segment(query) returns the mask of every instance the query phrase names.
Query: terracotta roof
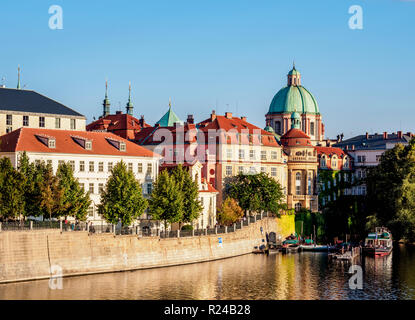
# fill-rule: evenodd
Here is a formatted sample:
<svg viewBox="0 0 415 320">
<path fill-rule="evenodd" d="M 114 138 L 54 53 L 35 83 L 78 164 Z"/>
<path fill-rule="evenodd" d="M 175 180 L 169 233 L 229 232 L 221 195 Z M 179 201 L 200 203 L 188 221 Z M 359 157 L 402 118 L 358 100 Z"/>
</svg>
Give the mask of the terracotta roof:
<svg viewBox="0 0 415 320">
<path fill-rule="evenodd" d="M 343 157 L 347 155 L 341 148 L 333 147 L 326 147 L 316 146 L 315 148 L 317 152 L 318 155 L 322 155 L 323 154 L 327 155 L 331 155 L 335 154 L 340 157 Z"/>
<path fill-rule="evenodd" d="M 108 115 L 93 122 L 87 125 L 86 128 L 87 131 L 105 131 L 112 132 L 126 139 L 134 139 L 135 133 L 141 131 L 143 128 L 150 127 L 144 120 L 143 118 L 139 120 L 131 115 L 124 113 L 117 113 L 115 114 Z"/>
<path fill-rule="evenodd" d="M 196 138 L 197 130 L 196 126 L 193 124 L 186 124 L 182 125 L 167 127 L 163 127 L 159 126 L 143 128 L 141 131 L 136 133 L 134 140 L 137 143 L 141 145 L 153 145 L 151 144 L 158 145 L 163 141 L 159 140 L 163 137 L 166 138 L 165 135 L 160 133 L 160 138 L 156 133 L 157 131 L 161 130 L 168 130 L 171 134 L 172 142 L 176 143 L 177 132 L 183 132 L 185 137 L 181 138 L 185 143 L 189 144 L 188 137 L 192 137 L 193 138 L 191 142 L 196 142 Z M 194 134 L 186 136 L 186 132 L 193 130 Z M 157 138 L 154 137 L 155 134 Z M 161 132 L 167 132 L 163 131 Z"/>
<path fill-rule="evenodd" d="M 312 146 L 309 136 L 305 134 L 302 130 L 294 128 L 292 128 L 287 132 L 280 138 L 281 142 L 284 146 Z"/>
<path fill-rule="evenodd" d="M 53 153 L 77 154 L 131 156 L 144 157 L 160 157 L 160 156 L 134 143 L 120 137 L 112 133 L 106 132 L 94 132 L 80 131 L 58 130 L 31 128 L 21 128 L 0 137 L 0 152 L 8 152 L 25 151 L 30 152 Z M 55 148 L 50 148 L 41 141 L 42 137 L 55 139 Z M 88 150 L 79 144 L 79 139 L 84 139 L 92 142 L 92 149 Z M 126 146 L 126 151 L 120 151 L 115 145 L 118 142 L 124 142 Z"/>
<path fill-rule="evenodd" d="M 245 120 L 246 118 L 242 119 L 237 117 L 228 116 L 224 116 L 214 115 L 214 116 L 203 121 L 197 124 L 198 129 L 207 133 L 210 130 L 219 130 L 221 129 L 227 132 L 230 131 L 234 131 L 239 133 L 254 134 L 261 134 L 262 144 L 266 146 L 280 146 L 275 137 L 272 133 L 266 131 L 250 123 Z M 242 139 L 242 143 L 249 143 L 249 141 L 243 141 Z"/>
</svg>

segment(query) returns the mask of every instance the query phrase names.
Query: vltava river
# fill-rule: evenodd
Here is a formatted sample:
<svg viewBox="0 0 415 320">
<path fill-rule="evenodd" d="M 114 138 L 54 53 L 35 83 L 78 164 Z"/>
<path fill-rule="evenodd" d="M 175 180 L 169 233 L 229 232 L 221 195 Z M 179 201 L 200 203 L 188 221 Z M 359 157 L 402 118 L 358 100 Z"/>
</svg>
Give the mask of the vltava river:
<svg viewBox="0 0 415 320">
<path fill-rule="evenodd" d="M 341 262 L 329 263 L 325 253 L 304 253 L 284 255 L 280 253 L 266 255 L 247 255 L 218 261 L 173 267 L 125 272 L 64 278 L 62 289 L 50 290 L 48 280 L 35 281 L 0 285 L 0 299 L 173 299 L 415 299 L 415 249 L 397 245 L 391 255 L 385 258 L 365 258 L 356 262 L 363 268 L 363 290 L 349 290 L 349 265 Z"/>
</svg>

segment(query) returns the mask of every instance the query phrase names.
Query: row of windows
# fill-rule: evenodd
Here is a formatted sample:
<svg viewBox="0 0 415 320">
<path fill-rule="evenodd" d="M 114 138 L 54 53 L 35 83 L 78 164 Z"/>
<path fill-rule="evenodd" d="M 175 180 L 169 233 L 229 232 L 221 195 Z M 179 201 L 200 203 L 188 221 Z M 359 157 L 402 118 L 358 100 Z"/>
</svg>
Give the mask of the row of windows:
<svg viewBox="0 0 415 320">
<path fill-rule="evenodd" d="M 274 125 L 274 129 L 277 134 L 282 134 L 281 123 L 280 121 L 276 121 Z M 315 135 L 315 124 L 316 123 L 312 122 L 310 124 L 310 135 Z"/>
<path fill-rule="evenodd" d="M 104 184 L 102 183 L 98 183 L 98 189 L 95 189 L 95 183 L 89 183 L 88 186 L 88 190 L 85 190 L 85 184 L 83 183 L 79 183 L 80 187 L 91 194 L 95 194 L 95 191 L 98 191 L 97 194 L 101 194 L 104 189 Z M 152 183 L 145 183 L 147 184 L 143 184 L 142 187 L 143 192 L 147 194 L 151 194 L 153 186 Z"/>
<path fill-rule="evenodd" d="M 238 169 L 238 173 L 244 173 L 255 174 L 260 173 L 256 170 L 259 168 L 255 167 L 247 167 L 239 166 Z M 231 166 L 226 166 L 225 172 L 226 176 L 232 176 L 233 174 L 233 167 Z M 270 172 L 272 177 L 276 177 L 277 175 L 277 168 L 275 167 L 271 167 L 271 171 Z M 260 167 L 260 171 L 261 173 L 265 173 L 267 172 L 266 167 Z"/>
<path fill-rule="evenodd" d="M 88 164 L 88 172 L 95 172 L 95 170 L 96 166 L 94 161 L 88 161 L 90 162 L 83 161 L 79 161 L 79 172 L 84 172 L 86 171 L 86 167 Z M 129 171 L 134 172 L 134 169 L 136 170 L 135 172 L 139 173 L 143 173 L 143 164 L 141 163 L 137 163 L 137 166 L 134 168 L 133 163 L 127 163 L 127 167 Z M 104 172 L 104 162 L 98 162 L 97 172 Z M 151 174 L 153 170 L 153 164 L 148 162 L 147 167 L 147 174 Z M 107 171 L 110 172 L 112 171 L 114 163 L 112 162 L 108 162 L 107 165 Z M 71 160 L 67 162 L 71 167 L 74 172 L 76 169 L 75 165 L 75 161 Z M 66 162 L 63 160 L 59 160 L 58 165 L 64 164 Z M 52 160 L 48 160 L 45 162 L 49 165 L 52 165 Z M 35 163 L 38 164 L 40 163 L 40 160 L 35 160 Z"/>
<path fill-rule="evenodd" d="M 331 160 L 331 166 L 332 168 L 336 168 L 338 167 L 338 163 L 337 160 L 339 160 L 341 163 L 341 159 L 337 159 L 338 158 L 334 157 Z M 321 168 L 322 167 L 326 167 L 327 165 L 326 161 L 326 157 L 323 156 L 320 161 Z M 349 168 L 349 160 L 347 157 L 344 161 L 343 166 L 344 169 Z"/>
<path fill-rule="evenodd" d="M 11 127 L 13 124 L 13 115 L 8 114 L 7 116 L 6 114 L 6 126 L 10 126 L 6 130 L 11 131 L 10 125 Z M 44 129 L 45 125 L 45 117 L 41 116 L 39 118 L 39 127 Z M 61 126 L 61 118 L 55 118 L 55 128 L 60 130 Z M 76 119 L 70 119 L 70 129 L 75 131 L 76 127 Z M 25 115 L 23 117 L 23 126 L 29 126 L 29 116 Z"/>
<path fill-rule="evenodd" d="M 256 150 L 249 150 L 249 154 L 248 155 L 250 160 L 257 160 L 257 155 Z M 240 160 L 244 160 L 245 158 L 245 150 L 243 149 L 239 149 L 238 152 L 238 159 Z M 268 158 L 267 151 L 265 150 L 261 150 L 260 155 L 260 159 L 263 160 L 267 160 Z M 228 160 L 234 159 L 233 158 L 233 150 L 231 149 L 227 149 L 226 156 Z M 270 156 L 272 160 L 277 160 L 278 158 L 278 152 L 276 151 L 270 151 Z"/>
</svg>

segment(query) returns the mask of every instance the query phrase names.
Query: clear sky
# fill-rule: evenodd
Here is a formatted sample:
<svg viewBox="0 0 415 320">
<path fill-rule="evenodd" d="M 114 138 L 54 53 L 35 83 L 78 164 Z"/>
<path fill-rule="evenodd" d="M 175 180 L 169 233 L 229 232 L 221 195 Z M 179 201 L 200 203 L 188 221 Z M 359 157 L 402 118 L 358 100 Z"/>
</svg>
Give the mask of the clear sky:
<svg viewBox="0 0 415 320">
<path fill-rule="evenodd" d="M 112 112 L 125 109 L 128 96 L 128 82 L 132 81 L 132 97 L 135 116 L 145 115 L 146 121 L 153 125 L 167 110 L 169 97 L 177 115 L 185 121 L 187 114 L 194 114 L 195 121 L 203 121 L 215 108 L 217 113 L 232 112 L 238 116 L 247 116 L 249 121 L 261 127 L 265 127 L 265 117 L 274 94 L 286 84 L 286 75 L 295 59 L 297 69 L 302 73 L 302 83 L 317 98 L 326 128 L 326 135 L 332 138 L 342 131 L 347 137 L 368 132 L 415 131 L 415 89 L 413 77 L 415 70 L 415 0 L 276 0 L 266 1 L 226 0 L 192 1 L 172 0 L 131 1 L 21 0 L 2 0 L 0 12 L 0 77 L 6 77 L 5 86 L 15 87 L 17 82 L 17 64 L 22 68 L 22 85 L 46 95 L 86 115 L 89 122 L 101 114 L 106 77 L 109 81 L 109 96 Z M 51 30 L 48 25 L 50 15 L 47 10 L 53 3 L 63 8 L 63 30 Z M 350 5 L 360 5 L 363 9 L 363 30 L 353 30 L 348 27 Z"/>
</svg>

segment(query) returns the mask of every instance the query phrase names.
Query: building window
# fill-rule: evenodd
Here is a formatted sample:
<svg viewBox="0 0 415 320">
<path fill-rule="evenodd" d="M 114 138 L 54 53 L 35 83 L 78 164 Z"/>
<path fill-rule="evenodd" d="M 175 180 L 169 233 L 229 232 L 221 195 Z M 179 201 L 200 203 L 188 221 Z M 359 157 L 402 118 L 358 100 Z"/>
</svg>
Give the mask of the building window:
<svg viewBox="0 0 415 320">
<path fill-rule="evenodd" d="M 104 163 L 103 162 L 99 162 L 98 167 L 98 172 L 103 172 L 104 170 Z"/>
<path fill-rule="evenodd" d="M 152 163 L 148 163 L 147 166 L 147 174 L 152 174 Z"/>
<path fill-rule="evenodd" d="M 376 155 L 376 162 L 379 162 L 381 157 L 381 155 Z"/>
<path fill-rule="evenodd" d="M 266 167 L 261 167 L 261 173 L 266 173 Z"/>
<path fill-rule="evenodd" d="M 48 147 L 51 148 L 55 148 L 56 146 L 56 140 L 54 139 L 48 139 Z"/>
<path fill-rule="evenodd" d="M 47 165 L 51 167 L 52 167 L 52 160 L 47 160 Z"/>
<path fill-rule="evenodd" d="M 93 206 L 90 206 L 88 209 L 87 213 L 89 217 L 93 217 L 93 210 L 94 212 Z"/>
<path fill-rule="evenodd" d="M 142 173 L 143 171 L 143 167 L 142 163 L 138 163 L 137 167 L 138 169 L 138 173 Z"/>
<path fill-rule="evenodd" d="M 278 158 L 278 154 L 277 151 L 272 151 L 271 154 L 271 158 L 272 160 L 276 160 Z"/>
<path fill-rule="evenodd" d="M 257 172 L 256 173 L 256 168 L 254 167 L 250 167 L 249 172 L 251 174 L 256 174 Z"/>
<path fill-rule="evenodd" d="M 94 194 L 94 183 L 89 183 L 89 192 L 92 194 Z"/>
<path fill-rule="evenodd" d="M 84 183 L 79 183 L 80 189 L 81 187 L 83 191 L 84 190 L 84 186 L 85 188 Z"/>
<path fill-rule="evenodd" d="M 239 166 L 238 168 L 238 172 L 239 174 L 243 174 L 244 170 L 242 166 Z"/>
<path fill-rule="evenodd" d="M 104 188 L 104 184 L 103 183 L 99 183 L 98 188 L 98 193 L 101 194 L 102 193 Z"/>
<path fill-rule="evenodd" d="M 321 159 L 321 167 L 325 168 L 326 166 L 326 159 L 324 155 Z"/>
<path fill-rule="evenodd" d="M 120 145 L 120 150 L 119 148 L 120 151 L 125 152 L 126 150 L 126 144 L 123 142 L 121 142 Z"/>
<path fill-rule="evenodd" d="M 23 126 L 29 126 L 29 116 L 23 116 Z"/>
<path fill-rule="evenodd" d="M 267 160 L 267 152 L 263 150 L 262 152 L 261 150 L 261 160 Z"/>
<path fill-rule="evenodd" d="M 109 162 L 108 165 L 108 172 L 111 172 L 113 167 L 113 163 L 111 162 Z"/>
<path fill-rule="evenodd" d="M 271 175 L 272 177 L 276 177 L 277 175 L 277 168 L 273 167 L 271 169 Z"/>
<path fill-rule="evenodd" d="M 275 131 L 277 134 L 281 134 L 281 123 L 280 121 L 276 121 L 275 124 Z"/>
<path fill-rule="evenodd" d="M 295 210 L 296 212 L 300 211 L 302 206 L 301 207 L 301 203 L 296 203 L 295 206 Z"/>
<path fill-rule="evenodd" d="M 128 171 L 133 172 L 133 163 L 128 163 Z"/>
<path fill-rule="evenodd" d="M 94 172 L 94 163 L 95 162 L 91 161 L 89 163 L 89 172 Z"/>
<path fill-rule="evenodd" d="M 8 133 L 12 132 L 12 127 L 7 127 L 6 129 L 6 133 Z"/>
<path fill-rule="evenodd" d="M 85 141 L 85 149 L 88 150 L 92 150 L 92 141 Z"/>
<path fill-rule="evenodd" d="M 332 168 L 335 168 L 333 169 L 337 168 L 337 158 L 335 157 L 333 157 L 331 163 L 332 161 Z"/>
<path fill-rule="evenodd" d="M 227 176 L 231 176 L 232 174 L 232 166 L 226 166 L 226 174 Z"/>
<path fill-rule="evenodd" d="M 314 122 L 311 122 L 310 125 L 310 134 L 313 135 L 316 133 L 313 131 L 315 131 L 314 124 L 315 126 Z"/>
<path fill-rule="evenodd" d="M 308 190 L 308 194 L 311 195 L 312 193 L 312 178 L 311 173 L 309 173 L 308 180 L 308 186 L 307 184 Z"/>
<path fill-rule="evenodd" d="M 240 149 L 239 150 L 239 159 L 242 160 L 246 157 L 245 156 L 244 150 Z"/>
<path fill-rule="evenodd" d="M 227 149 L 227 159 L 230 160 L 232 159 L 232 149 Z"/>
<path fill-rule="evenodd" d="M 301 174 L 302 173 L 298 172 L 296 174 L 296 183 L 295 181 L 296 189 L 296 195 L 301 195 Z"/>
<path fill-rule="evenodd" d="M 349 167 L 349 159 L 347 156 L 344 161 L 343 169 L 344 167 L 344 169 L 348 169 Z"/>
<path fill-rule="evenodd" d="M 250 160 L 255 160 L 256 159 L 255 150 L 250 150 Z"/>
<path fill-rule="evenodd" d="M 76 128 L 76 119 L 70 119 L 70 128 L 71 130 L 75 130 Z"/>
<path fill-rule="evenodd" d="M 64 164 L 64 161 L 63 160 L 59 160 L 58 163 L 58 167 Z"/>
<path fill-rule="evenodd" d="M 39 117 L 39 127 L 43 128 L 44 126 L 45 128 L 45 117 Z"/>
<path fill-rule="evenodd" d="M 61 127 L 61 119 L 59 118 L 55 118 L 55 127 L 56 129 L 60 129 Z"/>
<path fill-rule="evenodd" d="M 69 160 L 69 164 L 73 172 L 75 171 L 75 161 L 71 160 L 70 162 Z"/>
<path fill-rule="evenodd" d="M 10 114 L 6 115 L 6 125 L 11 126 L 12 124 L 12 115 L 8 115 Z"/>
<path fill-rule="evenodd" d="M 147 194 L 149 194 L 149 196 L 152 192 L 152 183 L 147 183 Z"/>
<path fill-rule="evenodd" d="M 79 171 L 82 172 L 86 171 L 85 170 L 85 161 L 80 161 Z"/>
</svg>

